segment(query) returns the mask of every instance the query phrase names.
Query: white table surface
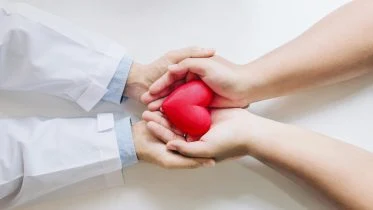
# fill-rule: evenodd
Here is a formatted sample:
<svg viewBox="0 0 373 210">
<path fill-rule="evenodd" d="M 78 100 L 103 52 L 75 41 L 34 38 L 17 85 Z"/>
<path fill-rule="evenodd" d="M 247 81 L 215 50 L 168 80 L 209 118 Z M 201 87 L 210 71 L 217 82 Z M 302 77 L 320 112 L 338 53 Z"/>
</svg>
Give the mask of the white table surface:
<svg viewBox="0 0 373 210">
<path fill-rule="evenodd" d="M 194 0 L 184 1 L 162 0 L 157 1 L 143 0 L 66 0 L 62 1 L 42 0 L 25 0 L 19 2 L 26 2 L 49 12 L 63 17 L 81 26 L 112 38 L 125 46 L 137 61 L 145 63 L 155 59 L 168 50 L 193 45 L 216 48 L 219 54 L 235 62 L 243 63 L 255 58 L 292 39 L 329 12 L 348 1 L 346 0 L 285 0 L 279 1 L 271 0 L 240 0 L 220 1 L 214 0 L 200 1 Z M 75 197 L 56 199 L 19 208 L 41 210 L 48 209 L 111 210 L 134 209 L 138 210 L 209 209 L 213 210 L 226 209 L 331 209 L 330 205 L 311 189 L 304 185 L 300 186 L 271 169 L 249 158 L 240 161 L 223 163 L 214 168 L 186 171 L 168 171 L 147 164 L 141 163 L 126 170 L 126 186 L 119 189 L 111 189 Z M 341 84 L 320 88 L 295 95 L 253 104 L 250 109 L 256 113 L 279 121 L 296 124 L 340 139 L 373 151 L 373 145 L 371 128 L 373 124 L 373 74 Z M 62 100 L 38 95 L 31 95 L 0 93 L 0 115 L 5 116 L 29 116 L 33 115 L 52 116 L 68 116 L 91 115 L 103 111 L 120 111 L 124 108 L 111 105 L 100 105 L 91 113 L 84 113 L 75 105 Z M 139 115 L 142 108 L 138 106 L 136 115 Z"/>
</svg>

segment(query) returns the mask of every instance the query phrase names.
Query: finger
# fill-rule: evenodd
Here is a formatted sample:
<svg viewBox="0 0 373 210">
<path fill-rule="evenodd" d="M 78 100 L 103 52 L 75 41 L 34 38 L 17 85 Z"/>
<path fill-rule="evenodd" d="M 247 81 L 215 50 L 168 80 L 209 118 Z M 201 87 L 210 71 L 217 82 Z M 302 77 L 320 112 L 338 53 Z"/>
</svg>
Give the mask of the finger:
<svg viewBox="0 0 373 210">
<path fill-rule="evenodd" d="M 166 98 L 163 98 L 159 99 L 148 104 L 148 109 L 151 111 L 155 111 L 160 110 L 161 107 L 165 99 Z"/>
<path fill-rule="evenodd" d="M 202 137 L 200 136 L 192 136 L 188 135 L 186 139 L 187 142 L 193 142 L 198 140 Z"/>
<path fill-rule="evenodd" d="M 170 65 L 168 68 L 169 71 L 163 75 L 156 81 L 150 86 L 149 90 L 150 94 L 156 95 L 163 91 L 163 90 L 167 88 L 177 81 L 181 80 L 185 78 L 188 72 L 194 73 L 200 77 L 202 77 L 206 75 L 210 70 L 211 72 L 212 66 L 214 61 L 202 58 L 190 58 L 184 60 L 178 64 Z"/>
<path fill-rule="evenodd" d="M 170 123 L 167 121 L 161 112 L 155 112 L 145 111 L 142 115 L 143 120 L 148 121 L 146 122 L 152 121 L 161 125 L 166 128 L 171 129 Z"/>
<path fill-rule="evenodd" d="M 176 134 L 180 136 L 184 135 L 183 134 L 183 132 L 179 129 L 175 127 L 167 120 L 166 116 L 163 115 L 160 111 L 156 111 L 157 110 L 160 108 L 156 108 L 155 111 L 149 110 L 150 111 L 145 111 L 143 114 L 143 119 L 148 122 L 153 121 L 169 129 Z M 163 121 L 164 119 L 167 123 L 167 124 L 163 122 L 160 120 L 158 121 L 155 116 L 151 118 L 147 112 L 153 113 L 154 112 L 157 114 L 161 115 Z M 154 107 L 149 107 L 152 108 Z M 144 116 L 145 115 L 147 116 Z"/>
<path fill-rule="evenodd" d="M 184 156 L 173 153 L 171 153 L 170 156 L 162 156 L 165 157 L 162 161 L 161 165 L 165 168 L 170 169 L 191 169 L 201 167 L 212 167 L 215 165 L 215 161 L 213 159 L 201 158 L 192 158 L 184 157 Z"/>
<path fill-rule="evenodd" d="M 217 70 L 219 67 L 215 61 L 209 59 L 203 58 L 189 58 L 182 61 L 178 64 L 175 64 L 168 66 L 168 71 L 150 86 L 149 90 L 150 94 L 154 95 L 158 94 L 178 80 L 184 80 L 188 72 L 194 73 L 203 79 L 207 75 L 211 75 L 213 71 Z"/>
<path fill-rule="evenodd" d="M 169 87 L 165 89 L 157 95 L 157 97 L 162 98 L 169 95 L 172 91 L 171 85 L 170 87 Z"/>
<path fill-rule="evenodd" d="M 147 123 L 147 127 L 152 134 L 165 143 L 172 141 L 178 140 L 179 141 L 184 141 L 186 140 L 182 137 L 178 135 L 169 129 L 163 126 L 162 125 L 152 121 L 151 121 Z"/>
<path fill-rule="evenodd" d="M 234 66 L 235 64 L 229 61 L 218 55 L 214 55 L 214 56 L 210 58 L 215 61 L 216 61 L 221 64 L 228 66 Z"/>
<path fill-rule="evenodd" d="M 171 124 L 172 131 L 178 135 L 181 136 L 183 136 L 184 132 L 183 132 L 179 129 L 175 127 L 172 125 Z"/>
<path fill-rule="evenodd" d="M 177 81 L 172 84 L 166 88 L 158 94 L 158 97 L 163 97 L 167 96 L 178 87 L 182 85 L 183 84 L 185 84 L 185 81 L 184 80 L 181 80 Z"/>
<path fill-rule="evenodd" d="M 185 78 L 187 71 L 188 70 L 184 70 L 182 71 L 172 72 L 172 73 L 169 71 L 164 74 L 149 87 L 149 92 L 154 95 L 158 94 L 169 87 L 176 82 Z"/>
<path fill-rule="evenodd" d="M 177 50 L 173 50 L 169 52 L 166 54 L 166 58 L 172 63 L 178 63 L 183 60 L 187 58 L 200 58 L 204 57 L 205 58 L 213 56 L 215 54 L 215 50 L 214 49 L 195 47 L 188 47 L 186 48 L 179 49 Z"/>
<path fill-rule="evenodd" d="M 185 80 L 180 80 L 172 84 L 169 88 L 170 92 L 174 91 L 176 89 L 180 86 L 184 84 L 185 84 Z"/>
<path fill-rule="evenodd" d="M 188 71 L 185 81 L 188 82 L 194 80 L 200 79 L 199 78 L 196 74 L 189 72 Z"/>
<path fill-rule="evenodd" d="M 147 104 L 148 104 L 153 101 L 158 99 L 159 97 L 160 96 L 150 94 L 150 92 L 148 91 L 146 92 L 142 95 L 140 99 L 142 103 Z"/>
<path fill-rule="evenodd" d="M 184 60 L 177 64 L 170 65 L 168 68 L 170 74 L 177 75 L 184 75 L 188 72 L 190 72 L 195 74 L 201 77 L 205 76 L 208 73 L 213 69 L 212 66 L 216 63 L 213 60 L 204 58 L 189 58 Z"/>
<path fill-rule="evenodd" d="M 152 94 L 149 92 L 145 92 L 141 97 L 141 99 L 142 103 L 147 104 L 149 104 L 162 98 L 168 95 L 173 91 L 173 87 L 169 87 L 171 88 L 164 89 L 161 93 L 156 94 Z M 153 111 L 155 111 L 154 109 Z"/>
<path fill-rule="evenodd" d="M 173 141 L 168 141 L 167 145 L 167 149 L 174 151 L 176 151 L 186 156 L 191 157 L 213 158 L 213 154 L 211 149 L 207 143 L 203 141 L 186 142 L 186 141 L 175 140 Z"/>
<path fill-rule="evenodd" d="M 148 104 L 161 98 L 167 96 L 173 91 L 180 86 L 186 82 L 184 80 L 180 80 L 178 81 L 177 81 L 160 91 L 155 94 L 150 93 L 149 91 L 144 93 L 141 97 L 141 101 L 145 104 Z"/>
</svg>

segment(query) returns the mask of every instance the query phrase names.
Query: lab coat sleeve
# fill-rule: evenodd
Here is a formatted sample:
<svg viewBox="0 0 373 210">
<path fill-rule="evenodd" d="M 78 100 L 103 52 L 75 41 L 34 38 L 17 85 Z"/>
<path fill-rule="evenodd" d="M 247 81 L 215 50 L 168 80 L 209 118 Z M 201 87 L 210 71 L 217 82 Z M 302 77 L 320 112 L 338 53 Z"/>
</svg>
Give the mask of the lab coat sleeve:
<svg viewBox="0 0 373 210">
<path fill-rule="evenodd" d="M 114 76 L 108 86 L 108 92 L 104 95 L 103 100 L 117 104 L 120 104 L 125 97 L 123 96 L 125 85 L 126 84 L 133 61 L 132 59 L 126 56 L 121 60 L 121 61 L 118 67 Z"/>
<path fill-rule="evenodd" d="M 112 173 L 122 169 L 116 136 L 114 129 L 117 121 L 114 120 L 113 114 L 100 114 L 95 118 L 60 118 L 56 119 L 40 118 L 6 119 L 0 119 L 0 166 L 0 208 L 13 207 L 69 186 L 94 177 Z M 103 183 L 96 183 L 107 187 L 123 184 L 123 180 L 116 180 L 113 184 L 114 180 L 108 176 Z M 121 124 L 125 123 L 129 124 L 129 118 L 122 119 Z M 85 189 L 89 190 L 88 185 Z"/>
<path fill-rule="evenodd" d="M 24 4 L 9 4 L 0 8 L 0 90 L 21 91 L 33 91 L 58 96 L 75 102 L 85 110 L 89 111 L 99 102 L 108 91 L 108 86 L 114 75 L 120 62 L 126 54 L 124 49 L 116 43 L 105 38 L 83 30 L 66 22 L 60 18 Z"/>
</svg>

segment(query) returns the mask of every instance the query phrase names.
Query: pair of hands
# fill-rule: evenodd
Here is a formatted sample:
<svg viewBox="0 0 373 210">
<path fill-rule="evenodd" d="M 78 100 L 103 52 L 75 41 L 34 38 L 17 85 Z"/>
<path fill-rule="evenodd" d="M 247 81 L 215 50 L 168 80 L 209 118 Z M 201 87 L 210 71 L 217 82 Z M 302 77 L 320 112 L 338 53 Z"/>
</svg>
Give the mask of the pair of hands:
<svg viewBox="0 0 373 210">
<path fill-rule="evenodd" d="M 143 119 L 148 122 L 141 121 L 133 126 L 133 132 L 136 150 L 139 159 L 159 165 L 166 168 L 193 168 L 201 166 L 212 166 L 218 161 L 248 154 L 250 149 L 248 145 L 249 133 L 247 128 L 261 128 L 261 123 L 265 123 L 265 120 L 246 111 L 246 110 L 233 107 L 246 107 L 249 103 L 250 85 L 255 84 L 245 77 L 246 71 L 244 67 L 232 63 L 218 56 L 214 56 L 214 51 L 197 48 L 189 48 L 173 51 L 156 61 L 137 70 L 133 69 L 127 83 L 125 94 L 130 97 L 137 99 L 148 105 L 149 111 L 143 112 Z M 201 137 L 200 141 L 188 142 L 176 131 L 172 127 L 162 113 L 158 111 L 165 97 L 178 86 L 194 78 L 201 78 L 216 94 L 212 106 L 212 125 L 208 133 Z M 132 80 L 131 76 L 141 78 Z M 142 81 L 132 83 L 130 81 Z"/>
<path fill-rule="evenodd" d="M 207 58 L 214 55 L 215 51 L 211 49 L 206 49 L 195 47 L 187 48 L 171 51 L 150 64 L 144 65 L 133 63 L 127 80 L 123 95 L 138 101 L 140 101 L 141 96 L 148 91 L 150 86 L 167 72 L 169 64 L 170 65 L 178 63 L 187 58 Z M 148 129 L 145 121 L 140 121 L 132 126 L 132 132 L 137 156 L 139 160 L 155 164 L 165 168 L 173 169 L 178 168 L 194 168 L 202 166 L 208 167 L 214 165 L 214 160 L 203 158 L 188 158 L 173 152 L 167 149 L 165 144 L 159 139 Z"/>
</svg>

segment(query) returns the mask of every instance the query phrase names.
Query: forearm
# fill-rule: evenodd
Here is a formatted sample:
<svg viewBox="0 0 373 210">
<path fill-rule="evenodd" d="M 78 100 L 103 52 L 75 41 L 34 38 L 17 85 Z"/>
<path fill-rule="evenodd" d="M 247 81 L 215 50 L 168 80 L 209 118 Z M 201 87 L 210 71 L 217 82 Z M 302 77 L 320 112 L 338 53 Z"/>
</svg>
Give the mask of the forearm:
<svg viewBox="0 0 373 210">
<path fill-rule="evenodd" d="M 367 209 L 371 204 L 373 197 L 373 185 L 370 178 L 373 177 L 373 154 L 349 144 L 329 138 L 325 136 L 295 127 L 274 122 L 270 129 L 266 129 L 266 134 L 260 139 L 250 144 L 250 154 L 267 164 L 289 171 L 307 182 L 323 192 L 341 206 L 354 209 Z"/>
<path fill-rule="evenodd" d="M 121 46 L 116 43 L 75 26 L 61 18 L 24 4 L 10 4 L 0 8 L 0 46 L 1 50 L 0 59 L 0 89 L 11 91 L 32 91 L 56 96 L 67 99 L 76 103 L 86 111 L 90 111 L 103 97 L 109 91 L 108 86 L 114 75 L 121 60 L 125 54 L 125 50 Z"/>
<path fill-rule="evenodd" d="M 122 177 L 114 176 L 105 176 L 121 170 L 121 165 L 115 131 L 113 126 L 117 123 L 114 119 L 112 114 L 100 114 L 95 118 L 88 117 L 76 118 L 40 118 L 36 117 L 15 119 L 3 118 L 0 119 L 0 125 L 2 129 L 0 133 L 0 209 L 5 209 L 20 205 L 43 196 L 60 190 L 75 184 L 95 177 L 96 183 L 94 189 L 100 189 L 117 185 L 123 184 Z M 84 191 L 91 188 L 80 189 Z"/>
<path fill-rule="evenodd" d="M 342 7 L 323 19 L 299 37 L 266 55 L 248 64 L 243 68 L 246 75 L 246 81 L 256 80 L 249 85 L 254 85 L 254 87 L 248 87 L 249 91 L 248 96 L 252 102 L 284 95 L 307 88 L 334 83 L 350 79 L 363 74 L 373 69 L 373 12 L 373 2 L 368 0 L 357 0 Z"/>
</svg>

